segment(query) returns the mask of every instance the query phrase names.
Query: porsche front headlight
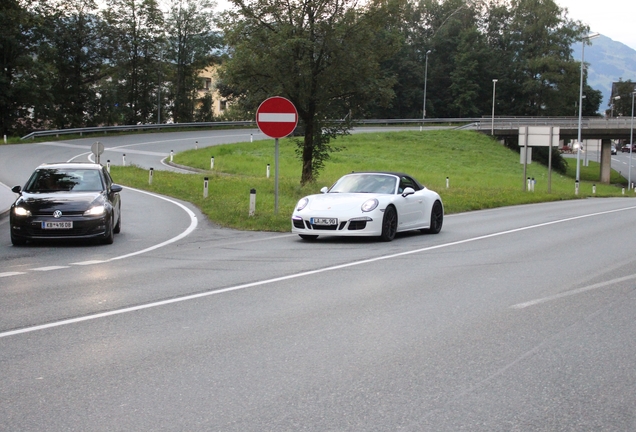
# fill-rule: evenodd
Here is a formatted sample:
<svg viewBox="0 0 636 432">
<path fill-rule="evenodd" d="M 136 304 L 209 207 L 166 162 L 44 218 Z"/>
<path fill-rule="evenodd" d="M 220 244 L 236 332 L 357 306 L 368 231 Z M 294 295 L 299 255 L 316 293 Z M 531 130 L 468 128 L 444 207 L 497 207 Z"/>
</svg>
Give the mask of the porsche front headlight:
<svg viewBox="0 0 636 432">
<path fill-rule="evenodd" d="M 361 209 L 364 212 L 369 212 L 374 210 L 379 205 L 379 201 L 377 199 L 373 198 L 366 201 L 362 204 Z"/>
<path fill-rule="evenodd" d="M 104 214 L 105 212 L 105 206 L 103 205 L 98 205 L 92 207 L 84 212 L 85 217 L 86 216 L 100 216 Z"/>
<path fill-rule="evenodd" d="M 298 203 L 296 207 L 296 210 L 299 211 L 303 210 L 307 205 L 309 201 L 309 199 L 305 197 L 306 198 L 302 198 Z"/>
<path fill-rule="evenodd" d="M 28 210 L 22 207 L 15 207 L 14 210 L 14 214 L 15 216 L 26 217 L 31 216 L 31 212 Z"/>
</svg>

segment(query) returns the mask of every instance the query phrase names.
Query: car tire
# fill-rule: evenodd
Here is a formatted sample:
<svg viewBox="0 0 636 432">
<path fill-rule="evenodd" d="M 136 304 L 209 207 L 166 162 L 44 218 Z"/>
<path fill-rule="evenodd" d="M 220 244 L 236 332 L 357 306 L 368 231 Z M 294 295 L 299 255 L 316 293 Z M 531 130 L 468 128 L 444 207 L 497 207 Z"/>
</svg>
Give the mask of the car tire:
<svg viewBox="0 0 636 432">
<path fill-rule="evenodd" d="M 299 237 L 304 240 L 311 241 L 313 241 L 317 239 L 318 237 L 318 235 L 311 235 L 303 234 L 299 234 Z"/>
<path fill-rule="evenodd" d="M 11 235 L 11 239 L 12 245 L 17 246 L 22 246 L 26 244 L 27 242 L 27 240 L 22 238 L 16 237 L 12 234 Z"/>
<path fill-rule="evenodd" d="M 389 206 L 385 209 L 382 224 L 382 232 L 380 237 L 382 241 L 388 242 L 392 241 L 395 237 L 397 231 L 398 221 L 398 215 L 396 210 L 394 206 Z"/>
<path fill-rule="evenodd" d="M 120 211 L 118 220 L 113 230 L 114 234 L 119 234 L 121 230 L 121 213 Z"/>
<path fill-rule="evenodd" d="M 111 221 L 108 225 L 105 236 L 102 242 L 105 244 L 113 244 L 114 240 L 114 229 L 111 217 Z"/>
<path fill-rule="evenodd" d="M 444 214 L 442 205 L 440 201 L 435 201 L 432 208 L 431 213 L 431 219 L 429 228 L 422 230 L 422 232 L 432 234 L 437 234 L 441 231 L 443 223 Z"/>
</svg>

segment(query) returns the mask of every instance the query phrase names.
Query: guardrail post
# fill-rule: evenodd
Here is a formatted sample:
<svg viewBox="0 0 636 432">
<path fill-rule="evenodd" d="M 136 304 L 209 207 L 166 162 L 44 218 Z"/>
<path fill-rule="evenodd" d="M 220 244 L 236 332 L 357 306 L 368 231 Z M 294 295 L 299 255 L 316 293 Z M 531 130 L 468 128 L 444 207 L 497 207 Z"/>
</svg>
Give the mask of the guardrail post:
<svg viewBox="0 0 636 432">
<path fill-rule="evenodd" d="M 255 189 L 251 189 L 250 192 L 250 198 L 249 213 L 249 217 L 254 216 L 255 211 L 256 199 L 256 191 Z"/>
</svg>

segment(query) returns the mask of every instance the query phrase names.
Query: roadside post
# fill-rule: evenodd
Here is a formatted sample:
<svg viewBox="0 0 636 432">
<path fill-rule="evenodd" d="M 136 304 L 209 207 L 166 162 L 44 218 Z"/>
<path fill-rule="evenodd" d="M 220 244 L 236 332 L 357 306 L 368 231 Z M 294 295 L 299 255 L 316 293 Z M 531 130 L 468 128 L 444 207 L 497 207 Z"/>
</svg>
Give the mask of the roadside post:
<svg viewBox="0 0 636 432">
<path fill-rule="evenodd" d="M 275 138 L 275 181 L 274 190 L 275 188 L 274 212 L 278 214 L 278 194 L 279 172 L 279 139 L 287 136 L 293 132 L 297 125 L 298 121 L 298 114 L 296 109 L 292 102 L 285 98 L 279 96 L 275 96 L 267 99 L 261 103 L 256 112 L 256 121 L 258 126 L 262 133 L 271 138 Z"/>
<path fill-rule="evenodd" d="M 256 199 L 256 191 L 253 187 L 250 191 L 250 196 L 249 213 L 249 217 L 254 216 L 255 211 Z"/>
<path fill-rule="evenodd" d="M 149 185 L 152 185 L 154 170 L 152 167 L 150 167 L 149 172 Z"/>
<path fill-rule="evenodd" d="M 211 156 L 210 165 L 210 169 L 213 170 L 214 168 L 215 157 L 213 156 Z"/>
<path fill-rule="evenodd" d="M 204 187 L 203 194 L 204 198 L 206 198 L 208 197 L 208 193 L 209 179 L 208 177 L 204 177 Z"/>
</svg>

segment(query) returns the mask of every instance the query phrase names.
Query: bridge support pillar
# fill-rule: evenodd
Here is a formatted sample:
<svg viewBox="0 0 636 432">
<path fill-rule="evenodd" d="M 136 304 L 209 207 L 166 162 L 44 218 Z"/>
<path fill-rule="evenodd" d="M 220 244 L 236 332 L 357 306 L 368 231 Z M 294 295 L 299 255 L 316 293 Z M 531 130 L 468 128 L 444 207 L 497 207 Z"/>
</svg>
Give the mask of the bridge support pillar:
<svg viewBox="0 0 636 432">
<path fill-rule="evenodd" d="M 602 139 L 601 144 L 601 151 L 600 174 L 600 182 L 606 184 L 610 184 L 611 164 L 611 139 Z"/>
</svg>

